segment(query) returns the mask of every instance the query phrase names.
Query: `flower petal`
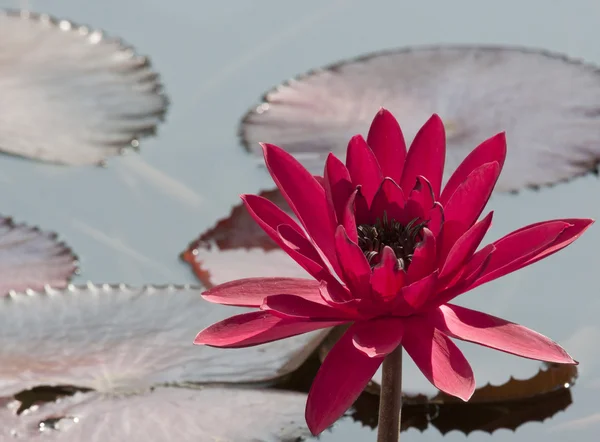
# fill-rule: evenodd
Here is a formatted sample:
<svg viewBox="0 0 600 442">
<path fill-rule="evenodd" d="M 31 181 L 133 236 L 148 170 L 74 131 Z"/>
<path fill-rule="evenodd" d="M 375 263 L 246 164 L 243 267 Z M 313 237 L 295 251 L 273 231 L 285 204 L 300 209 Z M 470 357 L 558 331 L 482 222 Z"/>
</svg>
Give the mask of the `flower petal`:
<svg viewBox="0 0 600 442">
<path fill-rule="evenodd" d="M 327 158 L 325 166 L 324 179 L 324 186 L 329 205 L 334 208 L 337 221 L 336 224 L 341 224 L 340 220 L 343 218 L 343 214 L 346 209 L 347 202 L 354 189 L 349 173 L 345 165 L 331 152 Z"/>
<path fill-rule="evenodd" d="M 465 181 L 471 172 L 486 163 L 497 162 L 502 170 L 506 155 L 506 140 L 505 133 L 503 132 L 488 139 L 475 148 L 463 161 L 454 172 L 445 186 L 439 199 L 440 203 L 445 206 L 459 186 Z"/>
<path fill-rule="evenodd" d="M 277 228 L 278 242 L 283 250 L 313 277 L 318 280 L 325 279 L 329 280 L 331 275 L 326 265 L 312 243 L 306 238 L 288 225 L 281 225 Z"/>
<path fill-rule="evenodd" d="M 242 201 L 250 215 L 272 240 L 278 244 L 280 243 L 280 239 L 277 233 L 277 227 L 283 224 L 288 225 L 302 235 L 304 235 L 304 233 L 296 221 L 272 202 L 265 198 L 257 195 L 249 194 L 241 195 Z"/>
<path fill-rule="evenodd" d="M 440 285 L 439 290 L 435 297 L 431 298 L 428 302 L 426 308 L 431 309 L 436 308 L 448 302 L 461 294 L 466 292 L 474 288 L 474 283 L 485 271 L 488 265 L 492 255 L 496 249 L 493 244 L 489 244 L 479 251 L 475 253 L 458 274 L 449 282 Z"/>
<path fill-rule="evenodd" d="M 472 256 L 485 236 L 492 222 L 493 212 L 490 212 L 484 219 L 476 223 L 459 238 L 452 246 L 446 256 L 442 255 L 439 260 L 444 263 L 440 274 L 440 278 L 444 278 L 452 275 L 459 270 L 466 260 Z"/>
<path fill-rule="evenodd" d="M 581 236 L 595 221 L 591 219 L 563 219 L 559 220 L 570 224 L 556 239 L 551 246 L 530 258 L 523 266 L 527 266 L 555 253 L 569 245 Z M 536 223 L 526 227 L 516 230 L 513 234 L 522 230 L 545 223 L 546 222 Z"/>
<path fill-rule="evenodd" d="M 327 304 L 334 305 L 341 304 L 353 301 L 352 295 L 345 286 L 339 283 L 333 283 L 325 281 L 321 281 L 320 284 L 319 289 L 321 297 Z"/>
<path fill-rule="evenodd" d="M 401 293 L 401 297 L 408 306 L 414 311 L 419 309 L 436 294 L 436 286 L 438 278 L 438 274 L 437 271 L 429 275 L 404 287 Z"/>
<path fill-rule="evenodd" d="M 399 318 L 389 317 L 385 318 L 379 318 L 367 321 L 357 323 L 355 327 L 355 333 L 353 337 L 353 343 L 355 347 L 371 358 L 380 357 L 384 357 L 396 349 L 401 343 L 404 329 L 403 324 L 403 320 Z"/>
<path fill-rule="evenodd" d="M 480 285 L 515 271 L 523 267 L 531 260 L 553 246 L 561 234 L 572 225 L 560 220 L 539 223 L 509 234 L 493 243 L 496 249 L 491 256 L 490 260 L 485 270 L 474 283 L 472 288 Z"/>
<path fill-rule="evenodd" d="M 257 345 L 282 339 L 320 329 L 334 326 L 343 323 L 339 321 L 326 322 L 322 321 L 303 321 L 281 318 L 264 311 L 257 311 L 233 316 L 210 326 L 201 331 L 194 340 L 195 345 L 206 345 L 223 348 L 239 348 Z"/>
<path fill-rule="evenodd" d="M 376 220 L 372 220 L 370 216 L 369 203 L 366 199 L 362 193 L 362 189 L 359 185 L 356 190 L 355 200 L 354 201 L 355 217 L 355 221 L 357 225 L 366 224 L 372 224 Z"/>
<path fill-rule="evenodd" d="M 374 153 L 377 159 L 384 177 L 389 177 L 399 184 L 400 182 L 406 155 L 406 146 L 402 131 L 396 119 L 388 110 L 381 108 L 376 115 L 370 127 L 367 139 L 368 144 Z"/>
<path fill-rule="evenodd" d="M 369 382 L 383 361 L 384 357 L 377 357 L 371 358 L 354 346 L 353 339 L 357 325 L 351 326 L 334 346 L 324 360 L 313 382 L 308 396 L 305 416 L 309 428 L 313 435 L 317 435 L 327 428 L 343 415 L 346 410 L 350 408 Z"/>
<path fill-rule="evenodd" d="M 409 193 L 415 185 L 417 176 L 421 175 L 427 178 L 431 184 L 434 193 L 437 201 L 440 194 L 441 185 L 445 159 L 445 154 L 446 146 L 444 126 L 439 116 L 435 113 L 421 128 L 416 135 L 407 154 L 404 170 L 402 175 L 401 186 L 405 193 Z"/>
<path fill-rule="evenodd" d="M 473 372 L 468 362 L 460 350 L 444 333 L 422 318 L 416 318 L 405 322 L 405 332 L 402 344 L 407 352 L 428 380 L 441 391 L 466 401 L 471 397 L 475 389 L 475 381 Z"/>
<path fill-rule="evenodd" d="M 454 305 L 447 304 L 432 312 L 429 318 L 436 327 L 453 337 L 519 356 L 542 361 L 567 364 L 575 364 L 575 362 L 562 347 L 548 338 L 526 327 L 477 311 Z"/>
<path fill-rule="evenodd" d="M 354 186 L 362 186 L 362 192 L 369 205 L 381 183 L 383 176 L 375 155 L 361 135 L 357 135 L 352 137 L 348 145 L 346 161 L 346 165 L 351 177 Z"/>
<path fill-rule="evenodd" d="M 247 194 L 249 195 L 242 195 L 242 199 L 250 215 L 265 232 L 274 241 L 293 259 L 312 276 L 318 279 L 326 278 L 329 271 L 327 265 L 323 260 L 320 253 L 305 235 L 303 231 L 294 220 L 268 199 L 255 195 Z"/>
<path fill-rule="evenodd" d="M 306 299 L 300 296 L 284 294 L 270 296 L 266 298 L 261 306 L 261 310 L 268 311 L 278 317 L 308 321 L 316 320 L 321 321 L 341 321 L 348 320 L 352 317 L 347 310 L 337 309 L 324 301 L 319 294 L 319 300 L 310 299 Z"/>
<path fill-rule="evenodd" d="M 436 237 L 439 235 L 445 220 L 444 219 L 444 213 L 443 208 L 439 202 L 435 202 L 433 207 L 427 216 L 428 223 L 427 225 L 428 227 Z"/>
<path fill-rule="evenodd" d="M 316 245 L 335 269 L 338 267 L 335 252 L 334 240 L 335 222 L 332 218 L 332 214 L 328 205 L 324 189 L 321 185 L 293 156 L 276 146 L 264 143 L 262 145 L 266 165 L 274 181 L 289 205 L 296 215 Z"/>
<path fill-rule="evenodd" d="M 484 209 L 496 183 L 500 172 L 500 165 L 496 162 L 484 164 L 473 171 L 468 176 L 458 187 L 448 202 L 444 207 L 445 222 L 453 221 L 464 226 L 464 230 L 455 237 L 447 239 L 452 243 L 459 237 L 469 228 L 473 225 Z"/>
<path fill-rule="evenodd" d="M 410 283 L 417 281 L 430 274 L 436 269 L 437 265 L 436 238 L 428 228 L 422 228 L 423 239 L 417 246 L 413 254 L 413 257 L 407 272 L 407 282 Z"/>
<path fill-rule="evenodd" d="M 359 246 L 350 240 L 343 226 L 338 226 L 335 237 L 337 254 L 338 260 L 341 266 L 341 272 L 340 276 L 348 286 L 354 298 L 366 298 L 370 297 L 371 291 L 370 284 L 371 268 L 367 260 Z"/>
<path fill-rule="evenodd" d="M 390 178 L 385 178 L 377 190 L 370 206 L 370 219 L 374 222 L 377 220 L 383 220 L 385 214 L 388 220 L 395 220 L 400 222 L 404 221 L 405 214 L 403 210 L 406 202 L 403 190 Z"/>
<path fill-rule="evenodd" d="M 272 277 L 270 278 L 249 278 L 236 280 L 219 285 L 202 293 L 202 297 L 207 301 L 220 304 L 247 307 L 260 307 L 267 296 L 279 294 L 291 294 L 303 297 L 318 302 L 322 299 L 321 298 L 319 287 L 319 282 L 307 279 L 295 278 Z"/>
<path fill-rule="evenodd" d="M 373 295 L 385 302 L 393 300 L 398 294 L 404 284 L 405 272 L 399 269 L 398 261 L 394 252 L 389 246 L 385 246 L 381 254 L 381 261 L 374 267 L 370 276 L 370 283 Z"/>
<path fill-rule="evenodd" d="M 345 210 L 342 212 L 342 216 L 339 222 L 339 224 L 343 225 L 347 234 L 351 241 L 358 243 L 358 234 L 356 220 L 354 213 L 354 209 L 356 196 L 358 192 L 358 189 L 349 196 L 349 197 L 345 206 Z"/>
<path fill-rule="evenodd" d="M 435 200 L 435 196 L 431 184 L 425 177 L 421 176 L 416 176 L 416 183 L 414 187 L 411 191 L 408 198 L 408 202 L 413 202 L 423 209 L 424 213 L 429 211 L 433 207 Z M 413 219 L 415 216 L 412 216 Z"/>
</svg>

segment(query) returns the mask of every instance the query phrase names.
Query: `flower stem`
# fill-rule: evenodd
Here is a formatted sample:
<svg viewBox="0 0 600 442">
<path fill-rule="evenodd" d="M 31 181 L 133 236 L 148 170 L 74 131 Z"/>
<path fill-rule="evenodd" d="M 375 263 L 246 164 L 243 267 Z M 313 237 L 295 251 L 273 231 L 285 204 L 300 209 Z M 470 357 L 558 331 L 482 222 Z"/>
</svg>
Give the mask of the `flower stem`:
<svg viewBox="0 0 600 442">
<path fill-rule="evenodd" d="M 378 431 L 377 442 L 399 442 L 402 400 L 402 346 L 400 345 L 384 359 L 382 370 L 382 381 L 380 397 Z"/>
</svg>

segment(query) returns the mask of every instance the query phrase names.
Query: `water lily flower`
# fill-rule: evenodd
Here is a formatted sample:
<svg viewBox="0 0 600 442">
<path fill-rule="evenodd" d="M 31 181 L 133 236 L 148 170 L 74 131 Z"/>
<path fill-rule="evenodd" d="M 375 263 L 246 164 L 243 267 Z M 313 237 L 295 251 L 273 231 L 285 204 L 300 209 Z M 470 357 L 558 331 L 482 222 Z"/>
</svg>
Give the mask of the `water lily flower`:
<svg viewBox="0 0 600 442">
<path fill-rule="evenodd" d="M 241 196 L 251 216 L 281 248 L 314 278 L 251 278 L 225 283 L 203 293 L 204 300 L 227 305 L 253 307 L 258 311 L 233 316 L 200 331 L 194 343 L 230 348 L 251 346 L 341 324 L 351 325 L 326 357 L 315 378 L 307 400 L 306 419 L 312 434 L 318 434 L 333 423 L 352 405 L 389 353 L 401 345 L 426 377 L 438 389 L 467 401 L 476 387 L 471 366 L 451 338 L 463 340 L 527 358 L 565 364 L 577 363 L 556 342 L 523 326 L 451 303 L 456 296 L 543 259 L 572 243 L 594 222 L 589 219 L 562 219 L 540 222 L 521 228 L 484 247 L 479 247 L 492 222 L 492 212 L 479 219 L 502 169 L 507 151 L 503 132 L 483 142 L 466 157 L 442 189 L 445 154 L 445 131 L 441 119 L 435 114 L 422 126 L 407 152 L 403 135 L 395 118 L 383 108 L 375 116 L 366 140 L 358 134 L 349 141 L 345 165 L 331 153 L 326 162 L 323 177 L 314 177 L 297 160 L 276 145 L 262 144 L 265 161 L 271 176 L 298 219 L 298 223 L 270 201 L 255 195 Z"/>
</svg>

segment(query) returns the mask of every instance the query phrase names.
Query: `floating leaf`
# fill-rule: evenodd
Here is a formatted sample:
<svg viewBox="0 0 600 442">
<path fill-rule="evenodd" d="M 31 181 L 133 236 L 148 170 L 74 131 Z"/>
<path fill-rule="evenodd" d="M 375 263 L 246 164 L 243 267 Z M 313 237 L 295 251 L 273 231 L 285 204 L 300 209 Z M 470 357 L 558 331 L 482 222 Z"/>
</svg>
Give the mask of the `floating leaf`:
<svg viewBox="0 0 600 442">
<path fill-rule="evenodd" d="M 526 422 L 535 421 L 542 421 L 567 408 L 572 402 L 570 388 L 574 383 L 578 374 L 577 367 L 570 365 L 548 364 L 531 378 L 524 380 L 511 379 L 502 385 L 486 385 L 477 389 L 469 402 L 465 402 L 452 396 L 440 393 L 433 397 L 422 394 L 403 394 L 402 429 L 415 428 L 423 431 L 431 424 L 444 433 L 457 429 L 467 434 L 476 430 L 492 432 L 500 428 L 508 428 L 515 429 Z M 298 369 L 278 381 L 277 388 L 303 392 L 308 392 L 320 365 L 320 361 L 324 354 L 322 350 L 331 339 L 326 339 L 319 351 L 306 360 Z M 373 428 L 377 428 L 379 400 L 379 386 L 374 384 L 357 399 L 350 413 L 355 420 Z M 332 329 L 332 335 L 338 335 L 343 331 L 341 327 Z"/>
<path fill-rule="evenodd" d="M 0 413 L 0 437 L 3 431 L 13 439 L 38 440 L 64 442 L 98 441 L 157 442 L 180 441 L 234 441 L 238 442 L 275 441 L 297 441 L 310 434 L 304 421 L 305 394 L 262 390 L 215 388 L 194 389 L 182 388 L 157 388 L 152 391 L 137 395 L 104 395 L 97 393 L 80 393 L 26 411 L 19 416 L 12 415 L 6 421 Z"/>
<path fill-rule="evenodd" d="M 190 264 L 195 274 L 205 287 L 209 288 L 217 284 L 240 278 L 261 276 L 265 277 L 270 276 L 309 277 L 307 273 L 269 238 L 248 213 L 244 205 L 240 203 L 232 209 L 229 217 L 219 220 L 216 225 L 205 232 L 182 253 L 181 258 Z M 260 196 L 268 199 L 292 216 L 293 215 L 279 191 L 279 189 L 261 192 Z"/>
<path fill-rule="evenodd" d="M 402 413 L 402 429 L 415 428 L 423 431 L 431 424 L 444 434 L 453 430 L 458 430 L 466 434 L 477 430 L 491 433 L 501 428 L 514 430 L 525 423 L 535 421 L 543 421 L 566 409 L 572 402 L 570 387 L 577 375 L 577 368 L 573 366 L 555 364 L 542 369 L 532 378 L 525 380 L 512 379 L 504 384 L 497 386 L 487 385 L 476 390 L 469 402 L 464 402 L 454 397 L 441 393 L 432 400 L 423 395 L 413 396 L 405 395 Z M 354 405 L 353 418 L 373 428 L 377 426 L 379 397 L 365 392 Z"/>
<path fill-rule="evenodd" d="M 315 332 L 255 347 L 228 350 L 192 345 L 193 339 L 200 329 L 246 309 L 227 307 L 206 302 L 200 297 L 201 289 L 175 286 L 134 288 L 122 286 L 90 286 L 72 287 L 63 291 L 48 289 L 46 293 L 14 294 L 0 300 L 0 395 L 8 396 L 23 390 L 42 385 L 50 386 L 71 385 L 104 392 L 144 390 L 155 385 L 194 382 L 247 382 L 271 380 L 296 369 L 320 342 L 323 332 Z"/>
<path fill-rule="evenodd" d="M 70 249 L 62 242 L 58 242 L 56 234 L 22 224 L 15 224 L 11 218 L 0 217 L 0 297 L 7 294 L 10 290 L 23 291 L 27 289 L 40 290 L 46 285 L 60 288 L 65 287 L 77 268 L 77 258 Z"/>
<path fill-rule="evenodd" d="M 12 154 L 44 161 L 74 165 L 101 163 L 107 157 L 118 154 L 125 147 L 138 144 L 137 138 L 154 133 L 167 108 L 167 100 L 161 89 L 157 74 L 153 71 L 147 58 L 137 55 L 134 50 L 117 39 L 105 37 L 103 33 L 68 21 L 22 11 L 0 11 L 0 92 L 3 98 L 3 110 L 0 114 L 0 150 Z"/>
<path fill-rule="evenodd" d="M 293 154 L 315 174 L 322 174 L 323 161 L 330 150 L 344 158 L 347 143 L 351 136 L 358 133 L 366 135 L 372 118 L 381 106 L 388 108 L 398 119 L 408 141 L 412 140 L 418 129 L 432 113 L 439 113 L 446 125 L 448 146 L 446 170 L 453 171 L 467 154 L 479 143 L 500 131 L 507 131 L 509 153 L 496 190 L 507 191 L 556 183 L 596 170 L 600 160 L 600 75 L 595 67 L 570 59 L 563 55 L 523 48 L 472 46 L 440 46 L 436 47 L 410 48 L 368 55 L 317 70 L 281 85 L 266 94 L 262 103 L 248 113 L 241 122 L 240 133 L 246 148 L 257 154 L 261 153 L 258 142 L 263 141 L 279 145 Z"/>
</svg>

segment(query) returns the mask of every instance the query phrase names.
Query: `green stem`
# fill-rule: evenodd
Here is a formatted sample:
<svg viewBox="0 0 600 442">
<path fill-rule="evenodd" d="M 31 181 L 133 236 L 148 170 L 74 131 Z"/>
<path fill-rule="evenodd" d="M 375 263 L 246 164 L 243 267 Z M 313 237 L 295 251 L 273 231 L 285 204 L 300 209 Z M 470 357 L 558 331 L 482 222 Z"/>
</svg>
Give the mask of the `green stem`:
<svg viewBox="0 0 600 442">
<path fill-rule="evenodd" d="M 380 398 L 378 431 L 377 442 L 399 442 L 402 400 L 402 346 L 399 346 L 384 359 L 382 370 L 382 380 Z"/>
</svg>

